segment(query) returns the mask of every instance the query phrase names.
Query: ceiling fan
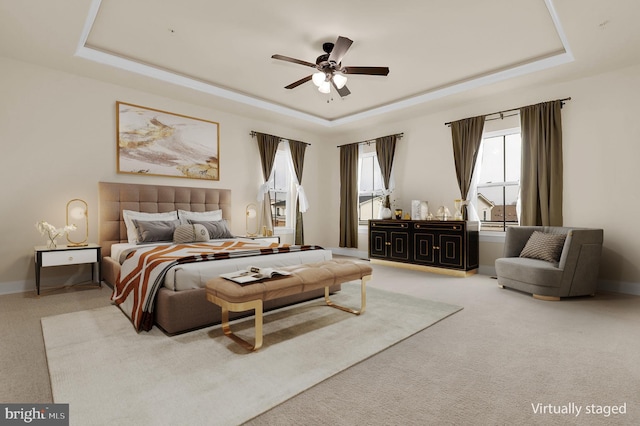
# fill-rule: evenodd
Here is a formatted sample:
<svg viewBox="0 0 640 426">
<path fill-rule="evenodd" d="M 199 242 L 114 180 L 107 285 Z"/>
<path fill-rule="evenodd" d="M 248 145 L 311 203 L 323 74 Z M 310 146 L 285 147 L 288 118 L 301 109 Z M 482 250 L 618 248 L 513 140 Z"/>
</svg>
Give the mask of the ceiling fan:
<svg viewBox="0 0 640 426">
<path fill-rule="evenodd" d="M 316 64 L 301 60 L 277 54 L 273 55 L 271 58 L 290 62 L 314 68 L 318 71 L 284 87 L 287 89 L 292 89 L 311 80 L 317 86 L 319 91 L 323 93 L 329 93 L 332 85 L 341 97 L 345 97 L 351 93 L 346 86 L 347 79 L 346 75 L 351 74 L 376 75 L 386 76 L 389 72 L 389 67 L 342 66 L 341 62 L 353 42 L 353 41 L 345 37 L 339 36 L 335 44 L 328 42 L 323 44 L 324 54 L 317 57 Z"/>
</svg>

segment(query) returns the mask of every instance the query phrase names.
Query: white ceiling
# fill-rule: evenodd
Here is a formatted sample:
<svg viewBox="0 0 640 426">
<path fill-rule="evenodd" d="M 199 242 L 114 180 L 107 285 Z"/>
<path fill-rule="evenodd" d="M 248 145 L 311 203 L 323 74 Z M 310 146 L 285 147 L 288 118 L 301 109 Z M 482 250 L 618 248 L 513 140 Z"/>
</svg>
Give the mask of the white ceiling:
<svg viewBox="0 0 640 426">
<path fill-rule="evenodd" d="M 562 80 L 640 62 L 640 3 L 636 0 L 433 0 L 406 0 L 399 2 L 364 0 L 305 2 L 290 0 L 274 0 L 225 2 L 201 0 L 69 0 L 53 2 L 49 0 L 0 0 L 0 55 L 42 64 L 95 78 L 133 86 L 169 96 L 185 96 L 217 108 L 243 109 L 245 115 L 268 113 L 289 116 L 313 126 L 336 127 L 387 112 L 412 109 L 456 94 L 457 102 L 464 102 L 466 93 L 503 81 L 511 81 L 510 87 Z M 347 85 L 352 93 L 346 97 L 320 94 L 311 81 L 289 91 L 283 87 L 312 73 L 311 68 L 270 58 L 276 53 L 312 62 L 322 53 L 322 42 L 334 42 L 339 34 L 355 41 L 342 61 L 345 66 L 389 66 L 389 76 L 350 75 Z"/>
</svg>

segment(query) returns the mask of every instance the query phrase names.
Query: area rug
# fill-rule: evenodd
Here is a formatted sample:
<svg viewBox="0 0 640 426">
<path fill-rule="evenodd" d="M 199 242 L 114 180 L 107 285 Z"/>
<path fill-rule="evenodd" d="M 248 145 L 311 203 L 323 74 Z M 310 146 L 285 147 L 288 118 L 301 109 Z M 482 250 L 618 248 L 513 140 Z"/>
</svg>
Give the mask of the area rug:
<svg viewBox="0 0 640 426">
<path fill-rule="evenodd" d="M 459 311 L 460 307 L 375 289 L 367 288 L 367 311 L 358 317 L 329 307 L 320 299 L 266 313 L 264 317 L 264 346 L 258 352 L 249 353 L 223 334 L 219 325 L 176 336 L 169 337 L 155 327 L 149 332 L 136 333 L 131 323 L 117 307 L 113 306 L 42 318 L 42 326 L 54 402 L 69 403 L 70 425 L 177 425 L 237 425 L 258 415 L 318 383 Z M 359 307 L 360 283 L 348 283 L 331 299 L 342 305 Z M 245 339 L 253 340 L 253 317 L 234 321 L 231 328 Z"/>
</svg>

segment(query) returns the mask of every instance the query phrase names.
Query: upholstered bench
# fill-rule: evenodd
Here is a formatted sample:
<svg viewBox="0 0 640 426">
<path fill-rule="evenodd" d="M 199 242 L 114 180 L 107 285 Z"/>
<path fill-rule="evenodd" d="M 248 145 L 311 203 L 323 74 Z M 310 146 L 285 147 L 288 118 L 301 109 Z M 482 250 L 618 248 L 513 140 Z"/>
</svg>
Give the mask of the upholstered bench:
<svg viewBox="0 0 640 426">
<path fill-rule="evenodd" d="M 207 282 L 206 291 L 208 301 L 220 306 L 222 311 L 221 323 L 224 334 L 228 336 L 249 350 L 257 350 L 262 346 L 263 302 L 270 300 L 323 288 L 325 289 L 325 300 L 327 305 L 357 315 L 364 313 L 366 306 L 366 282 L 371 278 L 372 270 L 371 266 L 367 263 L 338 259 L 328 261 L 277 268 L 289 271 L 291 275 L 274 278 L 250 284 L 241 285 L 221 277 L 213 278 Z M 361 280 L 361 306 L 358 310 L 334 304 L 329 297 L 329 287 L 355 280 Z M 248 310 L 255 310 L 255 341 L 253 345 L 232 333 L 229 326 L 229 311 L 239 312 Z"/>
</svg>

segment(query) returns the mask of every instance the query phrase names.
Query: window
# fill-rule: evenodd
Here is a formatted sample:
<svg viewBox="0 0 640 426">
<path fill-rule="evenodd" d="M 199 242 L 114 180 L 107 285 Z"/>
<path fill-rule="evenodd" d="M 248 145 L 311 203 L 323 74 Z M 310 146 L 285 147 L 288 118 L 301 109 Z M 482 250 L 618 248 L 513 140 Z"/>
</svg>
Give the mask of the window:
<svg viewBox="0 0 640 426">
<path fill-rule="evenodd" d="M 293 177 L 292 162 L 288 148 L 288 142 L 280 142 L 276 155 L 272 172 L 269 181 L 269 192 L 271 204 L 272 222 L 274 230 L 278 229 L 283 230 L 288 229 L 293 230 L 295 226 L 295 214 L 292 209 L 295 209 L 295 181 Z"/>
<path fill-rule="evenodd" d="M 368 220 L 378 218 L 384 199 L 383 192 L 384 189 L 383 180 L 376 153 L 375 143 L 368 143 L 360 145 L 358 175 L 359 199 L 359 207 L 358 211 L 359 219 L 359 224 L 366 225 Z"/>
<path fill-rule="evenodd" d="M 480 173 L 477 185 L 477 196 L 475 200 L 475 206 L 482 224 L 482 231 L 505 231 L 508 226 L 515 226 L 519 225 L 518 208 L 518 203 L 520 187 L 521 153 L 521 141 L 520 128 L 485 134 L 482 141 L 482 155 L 480 167 Z"/>
</svg>

